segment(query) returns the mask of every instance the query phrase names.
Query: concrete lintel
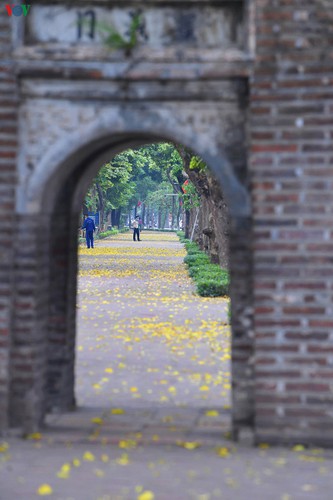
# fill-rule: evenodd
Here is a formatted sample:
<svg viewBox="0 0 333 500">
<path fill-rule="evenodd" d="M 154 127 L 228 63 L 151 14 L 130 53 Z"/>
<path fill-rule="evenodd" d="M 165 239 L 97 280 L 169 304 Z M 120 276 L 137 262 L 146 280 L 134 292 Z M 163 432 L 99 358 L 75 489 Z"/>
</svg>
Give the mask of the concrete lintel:
<svg viewBox="0 0 333 500">
<path fill-rule="evenodd" d="M 191 101 L 238 102 L 242 94 L 246 95 L 246 80 L 238 78 L 225 80 L 193 81 L 174 81 L 170 82 L 154 81 L 130 81 L 125 84 L 121 81 L 65 80 L 59 78 L 50 80 L 46 78 L 24 78 L 21 83 L 21 95 L 27 98 L 68 99 L 72 102 L 84 99 L 96 101 L 118 102 L 123 101 L 173 101 Z"/>
<path fill-rule="evenodd" d="M 76 69 L 81 67 L 89 69 L 98 69 L 106 75 L 110 70 L 110 66 L 119 70 L 126 69 L 127 74 L 130 68 L 134 74 L 136 68 L 149 68 L 149 65 L 157 64 L 164 65 L 174 65 L 178 68 L 182 67 L 185 79 L 188 68 L 195 67 L 197 72 L 201 65 L 203 73 L 206 68 L 213 69 L 219 75 L 228 70 L 228 64 L 234 72 L 250 72 L 253 62 L 253 57 L 251 53 L 236 48 L 216 49 L 203 49 L 174 47 L 155 49 L 147 47 L 138 47 L 132 52 L 131 57 L 126 57 L 123 50 L 116 50 L 112 51 L 102 46 L 72 46 L 58 43 L 18 47 L 14 52 L 18 73 L 30 70 L 35 71 L 45 69 L 52 69 L 57 61 L 56 69 L 61 68 L 61 62 L 68 69 Z M 216 67 L 216 63 L 224 64 Z"/>
</svg>

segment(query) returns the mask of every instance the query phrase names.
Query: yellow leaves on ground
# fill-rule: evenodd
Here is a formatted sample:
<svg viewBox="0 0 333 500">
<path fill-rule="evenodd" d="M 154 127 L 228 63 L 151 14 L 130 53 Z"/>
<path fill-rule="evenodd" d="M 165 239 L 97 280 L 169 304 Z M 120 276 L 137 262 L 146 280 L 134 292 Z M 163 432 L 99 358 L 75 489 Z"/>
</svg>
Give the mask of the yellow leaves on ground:
<svg viewBox="0 0 333 500">
<path fill-rule="evenodd" d="M 154 500 L 155 498 L 155 496 L 153 492 L 149 491 L 145 491 L 138 495 L 137 500 Z"/>
<path fill-rule="evenodd" d="M 298 456 L 299 460 L 307 462 L 323 462 L 326 460 L 322 457 L 313 456 L 305 455 L 300 455 Z"/>
<path fill-rule="evenodd" d="M 189 442 L 177 441 L 176 443 L 177 445 L 182 447 L 188 450 L 193 450 L 201 446 L 199 442 Z"/>
<path fill-rule="evenodd" d="M 103 423 L 103 419 L 99 417 L 95 417 L 91 419 L 91 422 L 95 424 L 102 425 Z"/>
<path fill-rule="evenodd" d="M 110 247 L 100 246 L 102 247 L 95 247 L 93 252 L 89 249 L 79 247 L 79 255 L 100 256 L 104 255 L 106 256 L 115 255 L 138 256 L 149 256 L 154 257 L 158 256 L 165 257 L 183 257 L 187 254 L 183 248 L 178 250 L 165 248 L 147 247 L 140 247 L 136 248 L 132 246 Z"/>
<path fill-rule="evenodd" d="M 132 269 L 122 270 L 106 270 L 102 268 L 93 268 L 95 269 L 84 270 L 80 270 L 78 274 L 79 277 L 87 277 L 85 276 L 94 277 L 99 277 L 97 278 L 103 277 L 122 278 L 132 276 L 140 277 L 139 272 Z"/>
<path fill-rule="evenodd" d="M 216 450 L 218 455 L 218 456 L 224 458 L 229 456 L 230 452 L 228 448 L 226 447 L 220 447 Z"/>
<path fill-rule="evenodd" d="M 127 453 L 123 453 L 117 460 L 116 458 L 116 463 L 124 466 L 129 464 L 130 462 L 129 458 Z"/>
<path fill-rule="evenodd" d="M 292 449 L 292 451 L 297 452 L 304 451 L 305 449 L 306 448 L 302 445 L 295 445 Z"/>
<path fill-rule="evenodd" d="M 120 440 L 118 446 L 123 449 L 131 449 L 136 448 L 137 444 L 136 440 L 128 439 L 126 440 Z"/>
<path fill-rule="evenodd" d="M 219 416 L 219 412 L 216 410 L 207 410 L 205 413 L 206 416 L 211 417 L 215 417 Z"/>
<path fill-rule="evenodd" d="M 114 415 L 121 415 L 125 414 L 125 411 L 122 409 L 118 408 L 114 408 L 112 409 L 111 409 L 110 413 Z"/>
<path fill-rule="evenodd" d="M 34 440 L 38 441 L 42 439 L 42 437 L 41 433 L 35 432 L 37 433 L 32 433 L 26 436 L 26 439 L 30 440 Z"/>
<path fill-rule="evenodd" d="M 37 494 L 41 496 L 47 496 L 52 494 L 53 492 L 53 490 L 51 486 L 47 484 L 43 484 L 41 485 L 40 485 L 37 491 Z"/>
<path fill-rule="evenodd" d="M 84 313 L 91 326 L 90 345 L 84 351 L 89 355 L 88 350 L 102 349 L 97 355 L 110 355 L 103 366 L 103 375 L 112 374 L 107 385 L 99 373 L 99 378 L 92 378 L 89 385 L 100 392 L 101 399 L 111 397 L 111 404 L 121 406 L 126 397 L 134 401 L 136 397 L 149 398 L 150 393 L 158 402 L 181 406 L 192 394 L 200 400 L 207 399 L 206 411 L 198 410 L 198 421 L 204 431 L 210 423 L 217 428 L 223 418 L 213 421 L 207 421 L 208 417 L 212 419 L 219 417 L 220 413 L 215 404 L 223 407 L 230 382 L 230 331 L 223 321 L 212 320 L 215 308 L 224 311 L 226 299 L 197 298 L 192 294 L 193 287 L 188 277 L 185 265 L 178 262 L 173 266 L 168 257 L 183 257 L 186 252 L 160 246 L 138 247 L 129 244 L 109 246 L 112 242 L 98 243 L 94 251 L 80 249 L 81 275 L 88 278 L 80 281 L 87 287 L 82 293 L 80 314 Z M 172 442 L 183 448 L 179 453 L 191 452 L 195 457 L 202 452 L 196 450 L 207 443 L 193 433 L 183 432 L 189 422 L 187 412 L 168 415 L 164 409 L 155 416 L 161 429 L 161 436 L 154 434 L 159 427 L 139 438 L 132 432 L 122 432 L 117 441 L 119 456 L 110 458 L 96 453 L 96 458 L 111 465 L 127 466 L 134 457 L 141 453 L 141 446 L 146 442 L 164 444 L 165 432 L 174 432 Z M 116 407 L 109 410 L 109 415 L 103 414 L 105 425 L 102 429 L 94 428 L 102 442 L 102 433 L 108 431 L 108 423 L 118 425 L 122 422 L 123 409 Z M 153 342 L 167 349 L 168 362 L 163 365 L 151 357 L 149 348 Z M 137 488 L 133 497 L 139 500 L 151 500 L 156 497 L 146 484 Z M 227 457 L 230 453 L 228 448 L 215 449 L 216 441 L 209 452 L 221 463 L 216 456 Z M 109 344 L 111 335 L 119 350 L 114 359 Z M 144 377 L 137 376 L 139 361 L 144 360 Z M 156 462 L 151 462 L 148 466 L 156 476 L 160 473 Z M 177 360 L 184 356 L 189 364 L 184 368 Z M 104 277 L 102 292 L 98 285 L 97 276 Z M 102 418 L 96 417 L 90 421 L 98 425 L 102 425 Z M 132 414 L 130 408 L 124 420 L 125 425 Z M 99 477 L 98 469 L 94 469 L 92 465 L 93 473 Z M 220 360 L 226 363 L 219 371 Z M 82 460 L 89 461 L 85 452 Z M 206 494 L 202 492 L 202 500 L 206 500 Z M 118 282 L 117 278 L 124 278 L 124 282 Z M 166 311 L 166 315 L 161 315 L 160 310 Z"/>
<path fill-rule="evenodd" d="M 8 443 L 6 442 L 0 442 L 0 453 L 4 453 L 8 451 L 9 447 Z"/>
<path fill-rule="evenodd" d="M 68 463 L 64 463 L 66 464 L 63 464 L 60 470 L 57 474 L 58 477 L 62 479 L 66 479 L 69 478 L 70 473 L 71 469 L 71 465 Z"/>
<path fill-rule="evenodd" d="M 86 451 L 83 456 L 83 460 L 88 461 L 88 462 L 95 461 L 95 457 L 91 452 L 87 451 Z"/>
</svg>

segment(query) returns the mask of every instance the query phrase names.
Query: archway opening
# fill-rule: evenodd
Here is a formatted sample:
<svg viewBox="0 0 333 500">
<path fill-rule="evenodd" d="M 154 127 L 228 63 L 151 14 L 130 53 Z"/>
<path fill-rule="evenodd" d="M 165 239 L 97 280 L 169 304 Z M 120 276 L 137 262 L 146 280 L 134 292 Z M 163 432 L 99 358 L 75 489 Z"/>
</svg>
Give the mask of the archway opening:
<svg viewBox="0 0 333 500">
<path fill-rule="evenodd" d="M 51 249 L 53 257 L 51 269 L 51 281 L 54 285 L 59 280 L 59 286 L 55 286 L 50 299 L 49 344 L 48 373 L 48 382 L 45 397 L 47 411 L 57 411 L 75 407 L 74 382 L 74 368 L 75 334 L 75 291 L 76 255 L 78 216 L 85 193 L 93 177 L 101 166 L 101 160 L 113 158 L 119 155 L 119 151 L 127 151 L 122 140 L 114 149 L 100 149 L 100 155 L 94 154 L 88 155 L 84 163 L 77 164 L 76 168 L 72 165 L 70 177 L 67 173 L 65 186 L 60 189 L 54 204 L 53 220 L 59 220 L 59 227 L 64 227 L 64 220 L 66 220 L 67 234 L 62 230 L 61 235 L 55 232 L 51 239 Z M 193 374 L 193 382 L 198 386 L 199 396 L 201 400 L 209 399 L 205 393 L 210 391 L 210 386 L 223 386 L 223 396 L 228 398 L 230 394 L 230 382 L 229 378 L 231 369 L 224 368 L 224 375 L 222 370 L 214 376 L 210 373 L 202 374 L 197 372 Z M 211 412 L 216 416 L 230 413 L 230 403 L 226 400 L 222 403 L 217 396 L 215 405 L 212 400 L 206 408 L 201 407 L 201 413 L 204 417 L 205 412 Z M 210 319 L 211 323 L 206 328 L 207 337 L 210 330 L 212 339 L 216 332 L 212 332 L 212 321 L 220 324 L 229 322 L 225 308 L 221 308 L 223 318 L 216 318 L 216 310 L 212 313 L 216 320 Z M 221 353 L 220 358 L 224 357 L 225 362 L 230 357 L 230 349 L 227 344 L 218 346 L 218 341 L 211 343 L 210 347 L 214 350 Z M 105 372 L 104 376 L 94 382 L 97 393 L 101 390 L 100 380 L 105 380 L 110 378 L 107 374 L 114 370 L 114 366 L 110 363 L 103 368 L 110 371 Z M 149 322 L 151 330 L 156 331 L 156 326 L 161 322 L 159 317 L 154 317 L 154 322 L 146 320 L 146 325 L 140 324 L 140 328 L 146 328 Z M 147 138 L 130 142 L 137 152 L 139 144 L 147 144 Z M 196 169 L 200 174 L 200 166 L 201 158 L 191 154 L 190 161 L 194 157 L 198 163 L 199 168 L 189 168 L 194 175 Z M 128 327 L 118 322 L 117 328 L 134 331 L 135 322 Z M 141 394 L 136 394 L 137 387 L 135 384 L 128 387 L 134 391 L 129 395 L 135 399 Z M 249 406 L 244 405 L 245 397 L 238 406 L 249 413 Z M 120 360 L 117 367 L 121 369 L 123 365 L 127 364 Z M 238 238 L 241 231 L 240 225 L 236 225 Z M 197 222 L 192 214 L 192 228 Z M 215 180 L 210 184 L 216 187 L 219 181 Z M 240 381 L 244 382 L 244 374 L 240 373 Z M 234 232 L 231 237 L 235 244 L 236 239 Z M 173 391 L 174 386 L 170 384 L 165 384 Z M 55 345 L 61 343 L 61 349 L 56 349 Z M 165 401 L 166 395 L 161 393 L 160 397 Z M 232 258 L 237 258 L 237 253 L 233 252 Z M 86 269 L 88 275 L 94 268 Z M 108 269 L 106 273 L 112 275 L 112 270 Z M 170 320 L 164 327 L 170 328 Z M 244 276 L 240 275 L 239 281 L 243 281 Z M 191 321 L 189 316 L 182 321 Z M 151 138 L 149 143 L 157 144 Z M 205 365 L 204 361 L 199 359 L 200 364 Z M 192 239 L 195 232 L 190 231 Z M 184 403 L 178 400 L 178 406 Z M 201 247 L 206 246 L 201 240 Z M 108 329 L 104 324 L 102 330 Z M 117 407 L 116 401 L 111 404 Z M 174 374 L 179 370 L 171 370 Z M 164 386 L 164 378 L 160 382 Z M 193 211 L 198 215 L 198 209 Z M 242 304 L 236 304 L 242 309 Z M 100 334 L 100 341 L 104 340 Z M 91 363 L 87 359 L 84 363 Z M 149 367 L 156 371 L 156 367 Z M 229 178 L 228 185 L 232 184 Z M 177 327 L 174 331 L 177 336 Z M 120 391 L 116 386 L 115 391 Z M 90 370 L 94 376 L 94 370 Z M 210 235 L 206 234 L 208 240 Z M 237 242 L 234 248 L 238 246 Z M 79 349 L 83 347 L 79 345 Z"/>
<path fill-rule="evenodd" d="M 201 159 L 185 148 L 168 143 L 157 143 L 124 151 L 103 166 L 86 195 L 82 212 L 88 216 L 83 223 L 87 239 L 82 239 L 79 251 L 77 384 L 76 393 L 79 412 L 84 408 L 87 415 L 104 438 L 112 436 L 114 428 L 118 429 L 118 439 L 134 439 L 133 433 L 140 434 L 142 440 L 162 440 L 202 443 L 203 439 L 218 442 L 223 435 L 230 432 L 231 347 L 228 320 L 228 274 L 217 262 L 226 267 L 228 258 L 228 213 L 222 192 L 217 192 L 216 182 Z M 111 218 L 118 215 L 117 229 L 111 229 Z M 91 233 L 90 226 L 97 229 L 97 241 Z M 185 242 L 188 253 L 178 240 L 178 235 Z M 222 217 L 226 226 L 218 227 Z M 191 271 L 194 281 L 188 276 Z"/>
</svg>

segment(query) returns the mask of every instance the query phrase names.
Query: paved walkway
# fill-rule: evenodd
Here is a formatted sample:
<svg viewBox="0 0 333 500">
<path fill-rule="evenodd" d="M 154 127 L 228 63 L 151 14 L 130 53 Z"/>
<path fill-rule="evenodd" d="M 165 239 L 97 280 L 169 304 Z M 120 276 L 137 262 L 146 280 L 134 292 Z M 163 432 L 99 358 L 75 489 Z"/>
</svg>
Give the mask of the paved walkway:
<svg viewBox="0 0 333 500">
<path fill-rule="evenodd" d="M 80 250 L 77 368 L 77 388 L 78 411 L 63 415 L 50 415 L 41 434 L 24 441 L 16 438 L 0 441 L 0 500 L 35 499 L 42 495 L 59 500 L 212 500 L 217 499 L 264 500 L 333 499 L 333 452 L 297 447 L 291 450 L 262 446 L 256 449 L 241 448 L 229 439 L 230 423 L 230 333 L 227 324 L 227 301 L 221 298 L 205 299 L 194 295 L 194 288 L 182 263 L 184 251 L 174 234 L 143 233 L 141 242 L 132 242 L 130 233 L 97 243 L 94 250 Z"/>
</svg>

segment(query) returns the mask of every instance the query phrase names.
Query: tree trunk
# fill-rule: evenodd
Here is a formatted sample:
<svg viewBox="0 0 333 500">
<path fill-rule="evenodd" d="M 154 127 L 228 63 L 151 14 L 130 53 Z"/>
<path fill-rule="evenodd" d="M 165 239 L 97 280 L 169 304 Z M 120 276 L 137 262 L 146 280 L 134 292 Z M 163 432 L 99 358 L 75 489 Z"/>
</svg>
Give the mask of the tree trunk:
<svg viewBox="0 0 333 500">
<path fill-rule="evenodd" d="M 190 237 L 190 210 L 185 210 L 185 229 L 184 227 L 185 234 L 185 238 L 189 239 Z"/>
<path fill-rule="evenodd" d="M 112 209 L 111 214 L 111 223 L 112 227 L 118 227 L 118 230 L 120 226 L 121 208 L 117 208 L 119 209 Z"/>
<path fill-rule="evenodd" d="M 141 215 L 142 223 L 142 229 L 144 228 L 145 224 L 146 207 L 146 206 L 144 202 L 142 205 L 142 217 Z"/>
<path fill-rule="evenodd" d="M 196 234 L 195 238 L 201 248 L 206 250 L 211 257 L 213 262 L 219 263 L 223 267 L 227 268 L 229 260 L 229 218 L 227 206 L 220 186 L 213 176 L 209 171 L 202 172 L 198 172 L 194 170 L 189 170 L 188 173 L 191 182 L 195 185 L 196 189 L 201 196 L 201 206 L 200 227 L 199 234 Z"/>
<path fill-rule="evenodd" d="M 228 208 L 224 198 L 222 190 L 219 184 L 209 170 L 200 171 L 194 170 L 189 168 L 193 154 L 182 146 L 176 145 L 178 151 L 183 161 L 184 170 L 187 174 L 189 179 L 194 185 L 201 199 L 200 215 L 199 220 L 199 227 L 194 236 L 195 241 L 197 241 L 201 249 L 206 250 L 211 257 L 213 262 L 219 263 L 223 267 L 228 267 L 229 257 L 229 221 Z M 185 237 L 190 238 L 194 215 L 191 209 L 191 216 L 186 210 L 185 219 Z"/>
<path fill-rule="evenodd" d="M 101 187 L 98 182 L 96 185 L 98 196 L 99 203 L 97 209 L 100 215 L 99 216 L 100 220 L 99 221 L 99 225 L 98 232 L 100 232 L 103 230 L 104 224 L 104 209 L 105 205 L 104 201 L 103 192 Z"/>
</svg>

